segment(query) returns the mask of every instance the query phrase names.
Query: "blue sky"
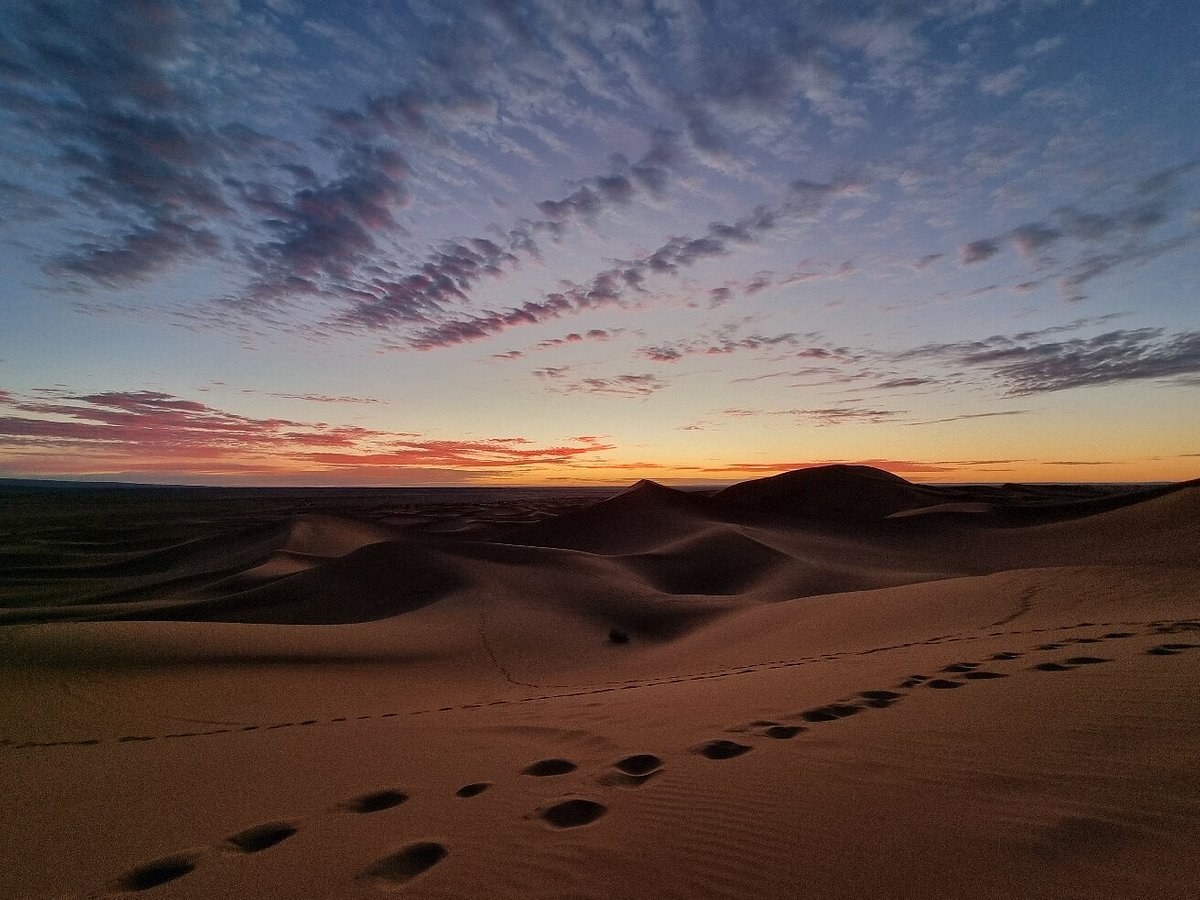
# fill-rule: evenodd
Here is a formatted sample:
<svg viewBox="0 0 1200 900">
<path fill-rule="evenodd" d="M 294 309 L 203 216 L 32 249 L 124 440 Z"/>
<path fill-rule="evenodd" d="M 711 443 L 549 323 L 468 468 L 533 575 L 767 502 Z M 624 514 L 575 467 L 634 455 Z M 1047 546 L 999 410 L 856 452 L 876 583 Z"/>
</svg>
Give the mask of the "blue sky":
<svg viewBox="0 0 1200 900">
<path fill-rule="evenodd" d="M 1193 4 L 1019 0 L 867 3 L 647 2 L 141 3 L 9 3 L 0 14 L 0 182 L 4 328 L 0 336 L 0 475 L 252 484 L 542 483 L 733 480 L 819 462 L 872 462 L 912 478 L 938 480 L 1169 480 L 1196 477 L 1200 455 L 1200 123 L 1200 8 Z"/>
</svg>

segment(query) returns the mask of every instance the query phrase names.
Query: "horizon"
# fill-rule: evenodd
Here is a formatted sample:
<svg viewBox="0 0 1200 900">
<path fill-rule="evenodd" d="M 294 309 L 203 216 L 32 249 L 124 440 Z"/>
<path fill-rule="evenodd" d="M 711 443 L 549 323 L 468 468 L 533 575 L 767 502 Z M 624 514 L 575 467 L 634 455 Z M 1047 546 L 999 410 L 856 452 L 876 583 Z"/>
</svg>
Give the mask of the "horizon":
<svg viewBox="0 0 1200 900">
<path fill-rule="evenodd" d="M 257 491 L 318 491 L 523 491 L 626 490 L 646 482 L 678 490 L 713 490 L 775 476 L 761 476 L 741 481 L 682 481 L 649 479 L 645 478 L 622 482 L 599 482 L 560 484 L 508 484 L 504 483 L 410 484 L 383 485 L 373 484 L 232 484 L 224 483 L 106 480 L 86 477 L 61 479 L 0 477 L 0 490 L 5 488 L 42 485 L 57 489 L 68 489 L 75 486 L 92 488 L 131 489 L 177 488 L 181 489 Z M 936 487 L 999 487 L 1009 485 L 1025 485 L 1033 487 L 1156 487 L 1183 484 L 1200 479 L 1187 479 L 1182 482 L 1158 481 L 1048 481 L 1028 482 L 994 481 L 919 481 L 904 479 L 912 484 Z M 824 468 L 818 465 L 806 468 Z"/>
<path fill-rule="evenodd" d="M 0 143 L 5 325 L 0 341 L 0 478 L 254 488 L 621 487 L 645 479 L 672 486 L 721 486 L 818 465 L 870 465 L 927 484 L 1164 484 L 1200 477 L 1200 212 L 1199 5 L 947 0 L 928 5 L 655 0 L 566 9 L 553 2 L 333 5 L 287 0 L 217 4 L 144 0 L 137 4 L 15 2 L 0 12 Z"/>
</svg>

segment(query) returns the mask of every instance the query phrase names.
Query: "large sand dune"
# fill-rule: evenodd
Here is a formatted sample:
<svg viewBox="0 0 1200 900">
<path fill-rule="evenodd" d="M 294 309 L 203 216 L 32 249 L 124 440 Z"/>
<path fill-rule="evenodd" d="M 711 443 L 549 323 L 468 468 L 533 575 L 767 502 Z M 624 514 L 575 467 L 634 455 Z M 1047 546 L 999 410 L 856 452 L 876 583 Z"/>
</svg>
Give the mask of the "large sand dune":
<svg viewBox="0 0 1200 900">
<path fill-rule="evenodd" d="M 417 897 L 1196 897 L 1200 874 L 1200 483 L 1143 490 L 1057 486 L 928 487 L 861 466 L 797 471 L 712 492 L 683 492 L 645 481 L 609 498 L 515 496 L 507 502 L 392 505 L 381 492 L 361 496 L 149 494 L 13 495 L 2 518 L 5 605 L 0 611 L 4 841 L 0 896 L 369 897 L 388 892 Z"/>
</svg>

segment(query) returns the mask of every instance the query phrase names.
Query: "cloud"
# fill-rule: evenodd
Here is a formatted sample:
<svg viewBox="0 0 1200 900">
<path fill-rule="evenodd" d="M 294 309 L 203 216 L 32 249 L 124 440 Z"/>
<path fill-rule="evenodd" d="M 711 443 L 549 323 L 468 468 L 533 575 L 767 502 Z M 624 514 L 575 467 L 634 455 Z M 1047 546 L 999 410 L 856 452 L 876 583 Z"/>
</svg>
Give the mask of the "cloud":
<svg viewBox="0 0 1200 900">
<path fill-rule="evenodd" d="M 626 329 L 619 328 L 615 329 L 590 329 L 584 332 L 571 332 L 562 337 L 544 340 L 535 345 L 533 349 L 538 350 L 551 349 L 591 341 L 606 342 L 624 333 Z"/>
<path fill-rule="evenodd" d="M 1172 221 L 1182 180 L 1200 170 L 1200 160 L 1192 160 L 1162 169 L 1148 176 L 1125 180 L 1118 186 L 1125 197 L 1106 211 L 1083 209 L 1076 205 L 1061 205 L 1053 209 L 1045 220 L 1028 222 L 999 235 L 974 240 L 961 248 L 961 259 L 964 264 L 978 263 L 991 258 L 1010 245 L 1037 269 L 1053 271 L 1063 299 L 1074 302 L 1084 299 L 1083 284 L 1120 267 L 1140 264 L 1199 242 L 1200 232 L 1191 227 L 1157 239 L 1152 234 Z M 1026 281 L 1016 286 L 1021 289 L 1038 283 Z M 1057 259 L 1050 255 L 1051 250 L 1063 258 Z"/>
<path fill-rule="evenodd" d="M 432 440 L 416 434 L 287 419 L 248 417 L 154 390 L 76 394 L 44 388 L 34 396 L 0 393 L 0 403 L 14 413 L 0 416 L 0 446 L 6 453 L 5 471 L 28 475 L 136 474 L 173 472 L 181 479 L 243 473 L 298 479 L 339 470 L 352 470 L 354 479 L 375 480 L 388 477 L 380 468 L 406 471 L 456 469 L 459 478 L 500 469 L 514 471 L 549 465 L 566 465 L 576 458 L 615 448 L 598 437 L 577 437 L 562 445 L 543 446 L 521 436 L 484 440 Z M 321 402 L 362 402 L 364 398 L 331 398 L 296 395 Z"/>
<path fill-rule="evenodd" d="M 968 265 L 986 261 L 1000 252 L 1001 246 L 997 241 L 990 239 L 981 239 L 968 243 L 962 247 L 960 256 L 963 263 Z"/>
<path fill-rule="evenodd" d="M 1063 233 L 1057 229 L 1038 223 L 1033 223 L 1018 227 L 1011 232 L 1011 238 L 1020 253 L 1027 258 L 1035 257 L 1045 248 L 1052 245 L 1063 237 Z"/>
<path fill-rule="evenodd" d="M 220 240 L 209 230 L 162 217 L 149 226 L 133 226 L 126 232 L 105 243 L 94 241 L 82 241 L 73 248 L 46 264 L 46 272 L 62 276 L 84 276 L 95 283 L 112 288 L 126 286 L 167 270 L 182 258 L 220 252 Z"/>
<path fill-rule="evenodd" d="M 673 347 L 663 345 L 639 348 L 635 354 L 654 362 L 675 362 L 682 358 L 687 351 Z"/>
<path fill-rule="evenodd" d="M 673 276 L 705 259 L 727 255 L 731 243 L 753 243 L 779 225 L 780 212 L 759 207 L 732 223 L 711 223 L 706 235 L 699 237 L 676 236 L 669 238 L 655 250 L 629 260 L 619 260 L 615 266 L 597 273 L 586 284 L 567 284 L 563 290 L 547 294 L 540 300 L 531 300 L 518 307 L 446 320 L 412 330 L 402 345 L 415 350 L 433 350 L 489 338 L 511 328 L 542 323 L 569 314 L 611 305 L 623 305 L 632 298 L 645 293 L 644 281 L 651 276 Z"/>
<path fill-rule="evenodd" d="M 785 333 L 771 336 L 751 335 L 743 338 L 725 337 L 714 339 L 701 338 L 693 341 L 642 347 L 634 351 L 636 355 L 654 362 L 675 362 L 688 355 L 726 355 L 741 351 L 752 351 L 775 348 L 780 346 L 793 347 L 798 346 L 803 338 L 810 341 L 815 335 L 802 336 L 795 333 Z"/>
<path fill-rule="evenodd" d="M 286 330 L 289 308 L 312 300 L 332 310 L 311 336 L 340 332 L 444 328 L 452 344 L 477 334 L 447 308 L 471 301 L 480 284 L 539 258 L 542 239 L 561 240 L 570 226 L 643 201 L 661 201 L 676 175 L 698 162 L 737 167 L 723 141 L 763 131 L 789 103 L 801 100 L 820 115 L 843 121 L 852 114 L 832 65 L 835 42 L 796 11 L 782 11 L 765 24 L 738 14 L 728 24 L 755 40 L 726 41 L 729 32 L 667 6 L 623 9 L 615 21 L 596 10 L 566 16 L 550 3 L 488 4 L 461 15 L 431 18 L 404 6 L 365 9 L 346 21 L 304 17 L 282 1 L 267 9 L 143 0 L 136 4 L 34 4 L 13 14 L 3 44 L 7 83 L 0 102 L 24 136 L 55 152 L 58 182 L 43 195 L 61 209 L 80 203 L 93 213 L 87 227 L 65 228 L 45 267 L 56 278 L 117 289 L 167 272 L 182 261 L 214 260 L 243 286 L 225 293 L 208 313 L 210 324 L 226 327 L 239 312 Z M 617 122 L 622 140 L 641 134 L 646 142 L 640 156 L 611 155 L 608 169 L 568 182 L 568 190 L 529 203 L 530 215 L 472 237 L 453 237 L 413 254 L 406 219 L 414 197 L 459 196 L 489 183 L 516 196 L 516 179 L 494 162 L 501 151 L 542 169 L 550 156 L 569 157 L 580 135 L 611 135 Z M 861 179 L 792 180 L 778 209 L 760 208 L 737 222 L 713 222 L 707 233 L 668 237 L 657 251 L 610 272 L 615 290 L 592 286 L 594 304 L 653 275 L 669 275 L 759 241 L 780 216 L 810 220 L 830 201 L 863 193 Z M 342 105 L 313 105 L 309 97 L 326 95 L 333 76 Z M 866 46 L 844 32 L 842 49 L 861 53 Z M 440 342 L 432 332 L 414 337 L 427 350 Z M 752 294 L 770 279 L 754 278 L 743 289 Z M 501 314 L 482 327 L 519 323 Z M 187 311 L 192 328 L 202 324 L 202 313 Z M 14 182 L 8 194 L 30 191 Z"/>
<path fill-rule="evenodd" d="M 710 304 L 711 309 L 726 303 L 734 297 L 734 289 L 730 286 L 721 286 L 709 290 Z"/>
<path fill-rule="evenodd" d="M 542 200 L 535 205 L 545 218 L 524 219 L 504 232 L 497 232 L 500 242 L 485 237 L 463 238 L 442 245 L 415 268 L 368 279 L 340 293 L 350 307 L 332 318 L 331 325 L 340 330 L 379 329 L 399 324 L 432 321 L 451 303 L 468 303 L 481 280 L 499 278 L 520 267 L 522 259 L 540 259 L 539 235 L 562 236 L 564 226 L 574 219 L 590 221 L 611 208 L 625 206 L 642 196 L 658 196 L 666 187 L 670 171 L 681 161 L 674 134 L 666 131 L 655 132 L 650 150 L 633 166 L 618 157 L 614 163 L 626 172 L 599 176 L 586 180 L 571 193 L 559 199 Z"/>
<path fill-rule="evenodd" d="M 877 389 L 905 389 L 924 386 L 938 383 L 937 379 L 917 377 L 903 377 L 890 379 L 879 383 L 874 386 Z"/>
<path fill-rule="evenodd" d="M 667 383 L 655 375 L 649 374 L 624 374 L 610 377 L 590 377 L 562 383 L 555 386 L 554 391 L 562 393 L 582 393 L 629 398 L 643 398 L 667 387 Z M 562 376 L 548 376 L 556 379 Z"/>
<path fill-rule="evenodd" d="M 393 443 L 392 449 L 380 452 L 350 453 L 313 452 L 299 455 L 299 459 L 325 466 L 346 467 L 356 470 L 363 467 L 394 466 L 423 466 L 471 470 L 506 469 L 536 465 L 564 464 L 581 455 L 616 449 L 613 445 L 592 442 L 574 446 L 530 447 L 518 446 L 531 443 L 522 439 L 496 439 L 489 441 L 433 440 L 414 441 L 400 440 Z"/>
<path fill-rule="evenodd" d="M 840 405 L 822 408 L 798 408 L 767 410 L 732 408 L 722 410 L 723 415 L 738 418 L 744 418 L 761 416 L 786 417 L 794 418 L 799 422 L 806 422 L 823 427 L 844 424 L 860 423 L 877 424 L 893 421 L 907 415 L 907 410 L 877 409 L 854 405 L 851 401 Z"/>
<path fill-rule="evenodd" d="M 641 159 L 631 165 L 620 155 L 613 157 L 614 169 L 611 173 L 582 180 L 572 192 L 559 199 L 542 200 L 535 205 L 549 223 L 561 224 L 573 219 L 592 220 L 600 213 L 612 208 L 626 206 L 644 194 L 654 197 L 662 196 L 672 173 L 684 162 L 684 153 L 680 147 L 678 133 L 665 129 L 656 129 L 651 136 L 651 146 Z"/>
<path fill-rule="evenodd" d="M 230 210 L 215 172 L 230 147 L 228 137 L 205 120 L 199 99 L 174 72 L 188 53 L 191 22 L 175 3 L 144 0 L 136 4 L 26 4 L 8 14 L 0 55 L 5 58 L 5 86 L 0 91 L 0 106 L 10 115 L 10 127 L 56 151 L 57 185 L 91 218 L 71 247 L 53 252 L 45 268 L 62 277 L 82 277 L 112 288 L 138 282 L 185 258 L 212 255 L 221 248 L 217 236 L 203 223 L 228 216 Z M 58 191 L 39 194 L 37 203 L 67 208 L 68 202 Z"/>
<path fill-rule="evenodd" d="M 261 392 L 267 395 L 284 399 L 300 400 L 310 402 L 344 404 L 381 404 L 389 402 L 377 398 L 350 396 L 335 396 L 312 393 L 303 394 L 279 392 Z"/>
<path fill-rule="evenodd" d="M 1030 410 L 1018 409 L 1016 410 L 994 411 L 990 412 L 963 414 L 942 418 L 906 423 L 910 425 L 920 425 L 941 424 L 987 418 L 1013 416 L 1026 414 Z"/>
<path fill-rule="evenodd" d="M 515 327 L 538 324 L 558 318 L 565 313 L 583 308 L 581 304 L 591 302 L 586 294 L 569 297 L 565 294 L 553 294 L 544 302 L 528 301 L 520 307 L 497 312 L 486 311 L 482 314 L 459 319 L 452 319 L 435 325 L 417 329 L 398 347 L 423 351 L 435 350 L 486 339 Z"/>
<path fill-rule="evenodd" d="M 245 288 L 225 298 L 224 305 L 252 314 L 304 292 L 351 306 L 349 323 L 368 328 L 426 307 L 447 274 L 440 250 L 410 273 L 390 262 L 385 251 L 404 231 L 396 216 L 412 195 L 412 182 L 443 179 L 452 171 L 503 179 L 462 139 L 482 122 L 493 124 L 502 105 L 513 121 L 511 129 L 495 128 L 485 139 L 521 150 L 518 131 L 552 145 L 552 130 L 539 126 L 532 115 L 541 98 L 555 98 L 583 72 L 560 66 L 558 77 L 548 77 L 565 34 L 532 7 L 501 16 L 484 9 L 440 24 L 403 9 L 365 11 L 352 22 L 336 24 L 312 18 L 303 23 L 306 43 L 317 37 L 329 44 L 310 56 L 314 72 L 302 74 L 293 63 L 299 50 L 289 13 L 278 17 L 216 4 L 183 5 L 156 0 L 135 3 L 36 4 L 12 14 L 3 43 L 7 83 L 0 102 L 24 133 L 60 151 L 61 172 L 74 172 L 73 198 L 96 212 L 97 234 L 77 240 L 47 263 L 48 272 L 116 287 L 146 279 L 187 258 L 212 257 L 233 248 L 253 274 Z M 534 204 L 543 217 L 521 220 L 503 233 L 498 263 L 481 267 L 486 275 L 514 265 L 516 256 L 536 257 L 538 234 L 559 235 L 566 222 L 661 193 L 686 156 L 677 131 L 648 126 L 649 148 L 633 164 L 614 154 L 612 171 L 582 180 L 565 196 Z M 304 107 L 303 90 L 317 91 L 320 67 L 339 53 L 339 74 L 348 93 L 361 84 L 378 84 L 378 65 L 390 61 L 409 34 L 420 48 L 391 93 L 365 93 L 359 103 L 343 107 Z M 273 126 L 285 139 L 230 116 L 231 109 Z M 246 92 L 260 90 L 251 113 L 242 105 Z M 452 240 L 475 250 L 486 237 Z M 240 232 L 232 245 L 223 241 L 222 227 Z M 213 57 L 224 60 L 221 72 L 210 70 Z M 418 156 L 415 169 L 399 152 Z M 381 308 L 363 312 L 369 297 Z M 281 97 L 290 107 L 268 108 Z M 545 43 L 533 34 L 549 27 Z"/>
<path fill-rule="evenodd" d="M 809 260 L 801 264 L 807 268 L 791 273 L 782 280 L 780 284 L 787 285 L 816 282 L 841 280 L 853 274 L 858 270 L 852 260 L 847 260 L 833 268 L 827 267 L 823 271 L 818 268 L 814 268 L 814 264 Z"/>
<path fill-rule="evenodd" d="M 806 420 L 820 426 L 830 426 L 851 423 L 879 424 L 892 421 L 906 415 L 908 411 L 849 406 L 837 406 L 825 408 L 791 410 L 788 412 L 801 420 Z"/>
<path fill-rule="evenodd" d="M 512 241 L 507 248 L 486 238 L 473 238 L 445 244 L 434 252 L 415 270 L 396 275 L 378 276 L 359 285 L 357 300 L 351 308 L 333 318 L 332 324 L 343 330 L 380 329 L 404 322 L 425 322 L 442 311 L 447 304 L 468 302 L 477 283 L 485 278 L 500 278 L 520 263 Z"/>
<path fill-rule="evenodd" d="M 1027 68 L 1023 64 L 1018 64 L 1000 72 L 995 73 L 982 79 L 980 83 L 980 90 L 984 93 L 999 97 L 1005 96 L 1015 91 L 1028 74 Z"/>
<path fill-rule="evenodd" d="M 349 310 L 335 317 L 330 324 L 337 329 L 373 329 L 397 325 L 409 326 L 407 334 L 391 345 L 420 350 L 432 350 L 485 339 L 511 328 L 540 323 L 569 314 L 608 305 L 622 305 L 646 293 L 645 282 L 651 278 L 674 277 L 703 261 L 728 255 L 737 248 L 757 244 L 786 221 L 813 216 L 831 199 L 860 194 L 863 182 L 849 177 L 822 184 L 800 180 L 793 182 L 786 199 L 778 207 L 757 206 L 732 222 L 710 222 L 705 234 L 697 236 L 671 236 L 652 251 L 631 259 L 617 260 L 614 266 L 600 271 L 584 284 L 567 283 L 561 290 L 506 310 L 488 310 L 461 318 L 441 315 L 447 299 L 469 300 L 469 288 L 482 272 L 496 276 L 518 259 L 507 251 L 503 261 L 480 266 L 472 258 L 456 280 L 444 278 L 441 266 L 431 266 L 414 284 L 416 296 L 403 292 L 385 297 L 369 293 Z M 742 287 L 752 294 L 770 284 L 770 273 L 759 273 Z M 729 292 L 718 289 L 709 294 L 715 304 L 727 299 Z M 439 285 L 449 286 L 445 293 L 437 289 Z"/>
<path fill-rule="evenodd" d="M 1020 396 L 1082 387 L 1152 379 L 1190 381 L 1200 377 L 1200 331 L 1185 331 L 1169 334 L 1161 327 L 1110 331 L 1090 337 L 1059 340 L 1044 340 L 1047 334 L 1067 330 L 1068 326 L 1009 336 L 995 335 L 981 340 L 927 345 L 900 354 L 900 358 L 928 358 L 984 372 L 999 382 L 1009 396 Z"/>
</svg>

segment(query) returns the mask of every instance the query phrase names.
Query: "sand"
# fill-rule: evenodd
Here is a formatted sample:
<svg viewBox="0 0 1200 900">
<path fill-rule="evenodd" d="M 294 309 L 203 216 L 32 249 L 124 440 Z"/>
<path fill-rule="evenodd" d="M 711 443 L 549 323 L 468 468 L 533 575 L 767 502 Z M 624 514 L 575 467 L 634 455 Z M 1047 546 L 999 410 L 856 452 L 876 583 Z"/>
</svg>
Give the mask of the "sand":
<svg viewBox="0 0 1200 900">
<path fill-rule="evenodd" d="M 393 503 L 386 492 L 11 492 L 2 498 L 4 608 L 0 608 L 0 795 L 3 799 L 0 896 L 587 898 L 806 897 L 1197 897 L 1200 882 L 1200 483 L 1139 490 L 1079 486 L 925 487 L 864 467 L 799 470 L 713 492 L 683 492 L 644 481 L 616 495 L 532 493 L 454 503 Z"/>
</svg>

